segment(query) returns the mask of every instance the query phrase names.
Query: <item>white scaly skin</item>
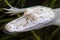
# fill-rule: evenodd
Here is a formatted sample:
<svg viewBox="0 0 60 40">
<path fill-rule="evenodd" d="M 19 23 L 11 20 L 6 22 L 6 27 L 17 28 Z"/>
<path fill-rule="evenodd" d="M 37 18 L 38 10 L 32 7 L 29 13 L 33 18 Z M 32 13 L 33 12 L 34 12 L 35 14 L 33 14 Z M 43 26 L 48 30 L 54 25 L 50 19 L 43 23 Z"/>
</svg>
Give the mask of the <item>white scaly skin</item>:
<svg viewBox="0 0 60 40">
<path fill-rule="evenodd" d="M 10 22 L 5 27 L 5 29 L 6 31 L 14 33 L 13 32 L 25 32 L 25 31 L 30 31 L 31 30 L 39 29 L 45 27 L 45 26 L 49 26 L 49 25 L 57 25 L 60 26 L 60 9 L 58 8 L 58 9 L 52 9 L 47 7 L 44 7 L 44 6 L 34 6 L 35 7 L 23 8 L 23 9 L 18 9 L 18 8 L 12 7 L 9 9 L 4 8 L 4 10 L 10 11 L 9 12 L 5 12 L 9 14 L 9 13 L 12 13 L 12 15 L 17 14 L 17 13 L 24 13 L 24 15 L 22 17 L 18 18 L 16 20 L 13 20 Z M 26 17 L 28 20 L 26 21 Z M 34 20 L 32 20 L 34 18 Z M 31 23 L 31 21 L 33 22 Z M 25 25 L 28 24 L 28 25 Z M 42 17 L 41 17 L 42 16 Z M 27 21 L 28 21 L 28 22 Z M 34 22 L 35 22 L 35 23 Z M 30 24 L 29 23 L 30 23 Z M 33 24 L 34 23 L 34 24 Z"/>
</svg>

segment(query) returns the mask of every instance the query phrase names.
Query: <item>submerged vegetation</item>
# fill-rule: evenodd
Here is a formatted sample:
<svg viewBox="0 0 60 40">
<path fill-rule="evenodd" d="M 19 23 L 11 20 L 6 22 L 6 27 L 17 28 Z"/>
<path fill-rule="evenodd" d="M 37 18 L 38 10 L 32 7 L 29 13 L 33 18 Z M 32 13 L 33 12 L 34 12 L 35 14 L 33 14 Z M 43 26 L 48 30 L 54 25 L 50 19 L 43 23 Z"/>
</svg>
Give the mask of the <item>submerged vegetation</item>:
<svg viewBox="0 0 60 40">
<path fill-rule="evenodd" d="M 34 0 L 30 0 L 29 2 L 28 0 L 0 0 L 0 40 L 60 40 L 60 27 L 55 25 L 52 25 L 48 27 L 43 28 L 38 30 L 33 30 L 28 32 L 24 32 L 24 33 L 7 34 L 3 32 L 4 26 L 7 23 L 12 20 L 15 19 L 21 16 L 22 14 L 18 14 L 13 16 L 9 16 L 9 14 L 5 14 L 4 12 L 5 12 L 5 10 L 3 10 L 3 8 L 10 8 L 8 7 L 10 5 L 5 3 L 6 2 L 8 1 L 10 4 L 13 5 L 14 7 L 18 7 L 18 8 L 24 8 L 24 7 L 28 7 L 30 5 L 32 6 L 39 2 L 37 0 L 35 4 L 32 1 L 34 1 Z M 40 3 L 39 3 L 40 5 L 47 6 L 52 8 L 56 8 L 57 7 L 57 0 L 41 0 L 41 1 L 39 1 Z M 29 3 L 31 3 L 29 4 Z M 33 4 L 33 5 L 32 5 Z M 38 5 L 38 4 L 37 4 Z"/>
</svg>

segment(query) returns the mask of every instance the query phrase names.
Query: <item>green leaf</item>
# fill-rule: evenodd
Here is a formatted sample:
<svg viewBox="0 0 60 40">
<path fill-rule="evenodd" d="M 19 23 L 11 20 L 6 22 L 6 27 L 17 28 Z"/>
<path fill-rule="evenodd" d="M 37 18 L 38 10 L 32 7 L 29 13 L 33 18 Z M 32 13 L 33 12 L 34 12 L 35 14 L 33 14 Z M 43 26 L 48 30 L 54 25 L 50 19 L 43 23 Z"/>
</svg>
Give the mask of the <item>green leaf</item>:
<svg viewBox="0 0 60 40">
<path fill-rule="evenodd" d="M 53 8 L 55 3 L 56 3 L 57 0 L 51 0 L 50 6 L 48 6 Z"/>
<path fill-rule="evenodd" d="M 0 8 L 0 12 L 4 10 L 3 8 Z"/>
<path fill-rule="evenodd" d="M 52 40 L 52 39 L 57 33 L 60 29 L 60 27 L 57 28 L 57 29 L 52 32 L 49 36 L 49 39 L 47 40 Z"/>
<path fill-rule="evenodd" d="M 12 20 L 14 18 L 2 18 L 4 19 L 0 19 L 0 23 L 2 23 L 7 22 Z"/>
<path fill-rule="evenodd" d="M 6 40 L 11 37 L 16 36 L 18 33 L 15 34 L 5 35 L 4 34 L 1 38 L 0 36 L 0 40 Z"/>
<path fill-rule="evenodd" d="M 5 15 L 6 14 L 2 14 L 1 16 L 0 14 L 0 18 L 4 17 Z"/>
<path fill-rule="evenodd" d="M 0 0 L 0 2 L 2 1 L 4 0 Z"/>
</svg>

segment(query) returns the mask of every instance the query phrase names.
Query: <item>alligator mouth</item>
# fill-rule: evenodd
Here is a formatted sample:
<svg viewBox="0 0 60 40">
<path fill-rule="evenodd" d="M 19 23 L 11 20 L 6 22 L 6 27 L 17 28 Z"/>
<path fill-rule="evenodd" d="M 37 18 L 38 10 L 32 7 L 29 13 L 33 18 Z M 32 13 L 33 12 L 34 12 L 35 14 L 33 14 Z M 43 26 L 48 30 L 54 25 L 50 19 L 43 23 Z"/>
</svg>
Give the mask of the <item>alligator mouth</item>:
<svg viewBox="0 0 60 40">
<path fill-rule="evenodd" d="M 17 32 L 10 32 L 6 30 L 3 30 L 4 33 L 9 34 L 13 34 Z"/>
</svg>

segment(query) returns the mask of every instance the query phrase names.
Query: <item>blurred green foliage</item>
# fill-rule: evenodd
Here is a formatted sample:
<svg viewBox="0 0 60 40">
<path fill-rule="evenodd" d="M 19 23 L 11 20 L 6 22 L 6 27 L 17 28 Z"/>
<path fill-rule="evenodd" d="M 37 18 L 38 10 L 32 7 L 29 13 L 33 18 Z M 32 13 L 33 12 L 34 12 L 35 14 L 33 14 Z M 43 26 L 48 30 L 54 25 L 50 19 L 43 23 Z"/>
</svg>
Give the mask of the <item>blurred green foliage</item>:
<svg viewBox="0 0 60 40">
<path fill-rule="evenodd" d="M 27 32 L 21 33 L 10 34 L 6 34 L 3 32 L 4 26 L 5 24 L 12 20 L 17 18 L 18 16 L 17 15 L 11 16 L 8 15 L 10 14 L 5 14 L 5 10 L 2 9 L 5 8 L 9 8 L 8 5 L 3 1 L 5 0 L 0 0 L 0 40 L 60 40 L 60 27 L 59 26 L 55 26 L 51 25 L 52 26 L 47 27 L 37 30 Z M 7 0 L 9 3 L 15 7 L 19 7 L 20 8 L 21 7 L 22 8 L 26 5 L 27 1 L 26 3 L 27 0 Z M 57 0 L 42 0 L 39 2 L 43 1 L 43 3 L 41 5 L 47 6 L 52 8 L 56 7 L 56 4 Z M 31 0 L 31 1 L 32 1 L 33 0 Z M 18 15 L 19 15 L 19 14 L 18 13 Z"/>
</svg>

